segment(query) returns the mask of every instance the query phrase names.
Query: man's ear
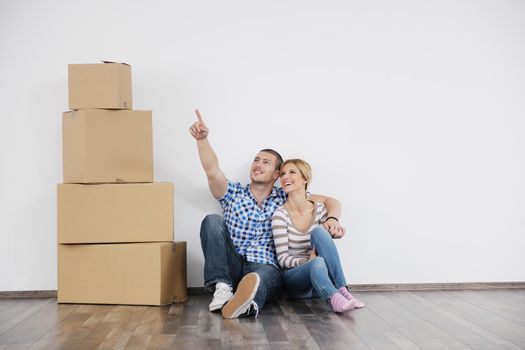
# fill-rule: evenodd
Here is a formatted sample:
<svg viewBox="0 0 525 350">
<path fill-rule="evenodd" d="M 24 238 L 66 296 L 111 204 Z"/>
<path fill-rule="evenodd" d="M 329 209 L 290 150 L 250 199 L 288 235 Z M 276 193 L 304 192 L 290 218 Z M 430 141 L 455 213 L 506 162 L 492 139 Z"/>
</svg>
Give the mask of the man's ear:
<svg viewBox="0 0 525 350">
<path fill-rule="evenodd" d="M 280 176 L 279 172 L 280 174 L 280 171 L 279 170 L 275 170 L 275 171 L 273 175 L 274 180 L 276 181 Z"/>
</svg>

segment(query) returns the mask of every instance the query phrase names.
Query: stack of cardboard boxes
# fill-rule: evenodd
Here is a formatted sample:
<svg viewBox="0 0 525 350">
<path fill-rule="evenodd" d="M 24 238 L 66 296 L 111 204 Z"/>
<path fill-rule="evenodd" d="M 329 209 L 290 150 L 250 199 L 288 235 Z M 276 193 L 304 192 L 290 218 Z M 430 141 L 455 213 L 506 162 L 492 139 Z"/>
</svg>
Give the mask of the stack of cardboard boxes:
<svg viewBox="0 0 525 350">
<path fill-rule="evenodd" d="M 64 183 L 58 185 L 58 303 L 84 303 L 162 305 L 186 299 L 186 242 L 173 242 L 173 183 L 153 183 L 152 111 L 132 110 L 131 67 L 125 64 L 111 63 L 69 65 L 69 107 L 71 111 L 63 113 L 63 149 Z"/>
</svg>

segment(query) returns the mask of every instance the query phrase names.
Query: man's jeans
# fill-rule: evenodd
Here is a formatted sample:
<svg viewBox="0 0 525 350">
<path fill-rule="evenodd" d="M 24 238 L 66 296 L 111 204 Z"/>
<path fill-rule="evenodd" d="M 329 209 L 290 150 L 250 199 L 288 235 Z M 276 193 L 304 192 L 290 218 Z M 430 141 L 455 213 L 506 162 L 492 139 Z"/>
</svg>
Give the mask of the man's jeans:
<svg viewBox="0 0 525 350">
<path fill-rule="evenodd" d="M 260 284 L 254 299 L 257 304 L 259 312 L 263 308 L 266 301 L 275 300 L 280 296 L 282 289 L 282 272 L 274 265 L 249 262 L 237 253 L 235 249 L 226 225 L 220 215 L 215 214 L 206 216 L 202 223 L 200 234 L 202 248 L 205 260 L 204 271 L 204 284 L 206 292 L 213 293 L 217 282 L 222 282 L 232 286 L 235 290 L 242 277 L 248 273 L 253 272 L 257 273 L 260 278 Z"/>
<path fill-rule="evenodd" d="M 322 227 L 318 227 L 311 232 L 311 244 L 316 250 L 318 257 L 308 262 L 293 268 L 289 269 L 284 272 L 284 283 L 286 287 L 287 294 L 292 298 L 303 298 L 316 297 L 320 296 L 327 299 L 333 295 L 340 287 L 347 286 L 337 250 L 332 238 L 326 230 Z"/>
</svg>

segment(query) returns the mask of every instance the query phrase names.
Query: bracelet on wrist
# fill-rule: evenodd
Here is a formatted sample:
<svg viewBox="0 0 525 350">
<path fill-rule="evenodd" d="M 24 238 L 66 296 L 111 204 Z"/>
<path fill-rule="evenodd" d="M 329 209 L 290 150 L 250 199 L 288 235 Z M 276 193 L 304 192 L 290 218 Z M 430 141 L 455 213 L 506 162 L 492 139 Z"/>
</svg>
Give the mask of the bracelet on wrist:
<svg viewBox="0 0 525 350">
<path fill-rule="evenodd" d="M 325 221 L 326 222 L 330 219 L 332 219 L 338 222 L 339 222 L 338 218 L 337 218 L 333 216 L 330 216 L 326 218 Z"/>
</svg>

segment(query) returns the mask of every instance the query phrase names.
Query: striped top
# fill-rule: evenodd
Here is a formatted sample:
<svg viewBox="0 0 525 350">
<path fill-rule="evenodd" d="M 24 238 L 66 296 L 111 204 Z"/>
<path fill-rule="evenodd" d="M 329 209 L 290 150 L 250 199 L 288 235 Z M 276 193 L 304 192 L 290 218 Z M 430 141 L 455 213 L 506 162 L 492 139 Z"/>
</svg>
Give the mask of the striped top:
<svg viewBox="0 0 525 350">
<path fill-rule="evenodd" d="M 311 249 L 310 237 L 310 233 L 326 219 L 327 215 L 327 209 L 323 203 L 315 203 L 315 210 L 310 226 L 306 232 L 298 231 L 284 205 L 276 209 L 272 217 L 272 228 L 278 263 L 281 268 L 292 268 L 307 262 L 309 258 Z"/>
</svg>

